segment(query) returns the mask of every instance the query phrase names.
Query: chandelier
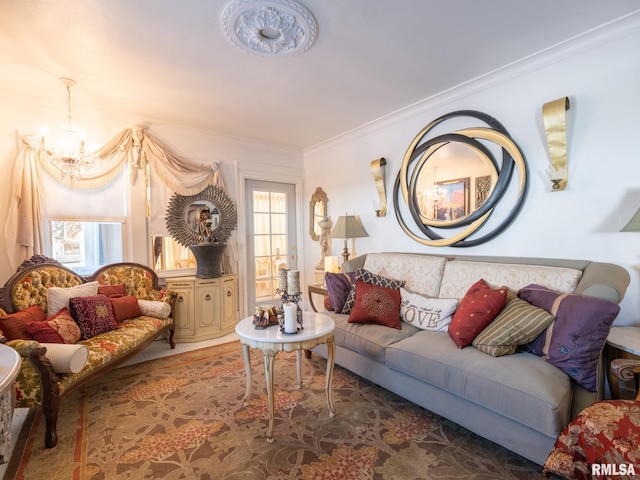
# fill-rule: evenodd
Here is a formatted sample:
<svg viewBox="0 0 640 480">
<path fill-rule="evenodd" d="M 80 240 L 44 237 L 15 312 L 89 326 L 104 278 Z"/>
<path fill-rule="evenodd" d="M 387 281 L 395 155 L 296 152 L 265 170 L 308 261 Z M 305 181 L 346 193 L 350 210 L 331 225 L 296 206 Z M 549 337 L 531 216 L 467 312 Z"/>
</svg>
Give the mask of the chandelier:
<svg viewBox="0 0 640 480">
<path fill-rule="evenodd" d="M 94 162 L 94 151 L 86 141 L 84 134 L 73 122 L 71 118 L 71 88 L 77 84 L 74 80 L 67 78 L 60 78 L 67 90 L 67 119 L 61 123 L 61 135 L 54 135 L 50 136 L 43 132 L 37 145 L 31 145 L 38 150 L 40 161 L 48 163 L 58 170 L 63 181 L 67 181 L 71 186 L 75 180 L 80 180 L 82 171 L 90 169 Z"/>
</svg>

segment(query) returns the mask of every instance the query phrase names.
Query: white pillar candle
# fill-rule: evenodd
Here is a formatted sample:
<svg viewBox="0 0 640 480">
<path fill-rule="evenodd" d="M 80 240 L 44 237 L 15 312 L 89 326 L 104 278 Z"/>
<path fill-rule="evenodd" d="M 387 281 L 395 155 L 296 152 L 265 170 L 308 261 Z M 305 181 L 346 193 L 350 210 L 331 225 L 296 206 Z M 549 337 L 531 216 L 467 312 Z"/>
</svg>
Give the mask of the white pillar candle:
<svg viewBox="0 0 640 480">
<path fill-rule="evenodd" d="M 285 268 L 280 268 L 278 274 L 278 290 L 285 292 L 287 291 L 287 269 Z"/>
<path fill-rule="evenodd" d="M 289 270 L 287 273 L 287 293 L 290 295 L 296 295 L 301 292 L 300 287 L 300 272 L 297 270 Z"/>
<path fill-rule="evenodd" d="M 297 332 L 297 304 L 290 302 L 283 305 L 284 315 L 284 329 L 285 333 L 293 333 Z"/>
</svg>

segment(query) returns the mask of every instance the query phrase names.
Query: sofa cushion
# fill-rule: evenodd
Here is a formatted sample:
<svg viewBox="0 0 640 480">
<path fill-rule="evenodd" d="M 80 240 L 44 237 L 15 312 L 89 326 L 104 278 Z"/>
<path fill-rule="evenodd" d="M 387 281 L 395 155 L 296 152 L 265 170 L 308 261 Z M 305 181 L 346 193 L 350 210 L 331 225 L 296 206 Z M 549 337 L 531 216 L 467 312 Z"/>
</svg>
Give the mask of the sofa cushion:
<svg viewBox="0 0 640 480">
<path fill-rule="evenodd" d="M 340 313 L 343 308 L 355 279 L 355 272 L 343 273 L 339 273 L 325 272 L 325 283 L 333 311 Z"/>
<path fill-rule="evenodd" d="M 83 340 L 91 338 L 101 333 L 117 329 L 118 325 L 115 318 L 112 304 L 109 298 L 104 295 L 95 295 L 83 297 L 74 297 L 69 300 L 69 310 L 73 318 L 78 324 L 80 328 Z"/>
<path fill-rule="evenodd" d="M 502 310 L 494 320 L 473 340 L 472 344 L 481 351 L 493 356 L 500 356 L 514 353 L 519 345 L 527 344 L 536 338 L 553 320 L 554 316 L 545 310 L 535 306 L 517 297 L 515 292 L 509 290 L 507 297 L 507 302 Z"/>
<path fill-rule="evenodd" d="M 412 292 L 431 297 L 437 297 L 440 289 L 441 279 L 447 259 L 444 257 L 405 253 L 368 253 L 363 267 L 373 273 L 392 279 L 404 281 L 406 289 Z"/>
<path fill-rule="evenodd" d="M 507 293 L 507 288 L 492 289 L 482 278 L 469 288 L 469 289 L 461 301 L 456 311 L 448 328 L 449 335 L 460 349 L 471 344 L 474 338 L 495 318 L 505 305 Z"/>
<path fill-rule="evenodd" d="M 578 383 L 591 391 L 596 391 L 598 361 L 611 327 L 620 310 L 619 304 L 604 300 L 576 295 L 562 294 L 538 285 L 529 285 L 518 293 L 521 298 L 554 314 L 556 319 L 547 327 L 543 333 L 530 344 L 531 352 L 542 357 L 567 373 Z"/>
<path fill-rule="evenodd" d="M 452 319 L 452 316 L 458 305 L 458 299 L 433 298 L 410 292 L 403 288 L 400 289 L 401 296 L 400 319 L 421 329 L 436 331 L 446 331 Z"/>
<path fill-rule="evenodd" d="M 384 363 L 385 353 L 385 348 L 394 343 L 411 336 L 420 330 L 415 327 L 402 321 L 400 329 L 393 329 L 382 325 L 370 324 L 365 325 L 354 323 L 348 323 L 348 316 L 331 312 L 322 312 L 334 320 L 336 326 L 334 332 L 335 343 L 340 346 L 346 348 L 378 362 Z"/>
<path fill-rule="evenodd" d="M 536 265 L 509 264 L 486 262 L 458 261 L 448 261 L 445 267 L 440 291 L 438 296 L 442 298 L 462 298 L 471 285 L 480 279 L 484 279 L 488 284 L 494 286 L 505 286 L 517 291 L 533 282 L 565 293 L 573 293 L 582 275 L 582 270 L 569 268 Z"/>
<path fill-rule="evenodd" d="M 404 286 L 404 281 L 390 279 L 376 274 L 363 268 L 358 268 L 355 274 L 355 281 L 361 281 L 374 285 L 394 289 L 398 289 Z M 355 282 L 352 286 L 344 306 L 341 313 L 346 314 L 350 314 L 355 302 Z"/>
<path fill-rule="evenodd" d="M 356 281 L 355 287 L 356 291 L 355 303 L 348 320 L 349 323 L 376 324 L 385 326 L 397 329 L 401 329 L 399 316 L 400 304 L 400 291 L 396 289 L 387 288 L 370 284 L 360 281 Z"/>
<path fill-rule="evenodd" d="M 523 352 L 501 357 L 491 357 L 474 348 L 458 349 L 445 332 L 419 331 L 413 335 L 390 345 L 386 348 L 385 362 L 387 366 L 447 391 L 544 433 L 552 438 L 557 436 L 570 420 L 571 385 L 569 377 L 559 369 L 532 354 Z"/>
<path fill-rule="evenodd" d="M 94 281 L 79 285 L 65 288 L 59 287 L 50 287 L 47 291 L 47 314 L 52 315 L 65 308 L 69 309 L 69 300 L 74 297 L 79 297 L 96 295 L 98 290 L 98 282 Z"/>
<path fill-rule="evenodd" d="M 11 314 L 4 315 L 0 317 L 0 329 L 8 341 L 21 339 L 24 340 L 33 340 L 34 338 L 32 334 L 28 332 L 28 325 L 36 322 L 40 322 L 46 319 L 45 313 L 39 306 L 33 305 L 23 310 L 15 312 Z"/>
</svg>

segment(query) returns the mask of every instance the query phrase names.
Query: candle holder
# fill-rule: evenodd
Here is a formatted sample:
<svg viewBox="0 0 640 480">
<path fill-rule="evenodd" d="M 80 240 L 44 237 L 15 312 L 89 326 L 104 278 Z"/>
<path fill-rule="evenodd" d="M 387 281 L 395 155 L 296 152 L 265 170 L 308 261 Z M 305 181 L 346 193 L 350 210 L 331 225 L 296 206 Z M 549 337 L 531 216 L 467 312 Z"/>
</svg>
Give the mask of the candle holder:
<svg viewBox="0 0 640 480">
<path fill-rule="evenodd" d="M 278 319 L 284 319 L 284 304 L 289 303 L 296 303 L 296 321 L 299 326 L 298 331 L 303 330 L 303 319 L 302 310 L 299 305 L 302 296 L 302 292 L 294 293 L 288 293 L 286 290 L 276 289 L 276 293 L 281 299 L 282 304 L 278 311 Z M 291 332 L 284 332 L 284 322 L 282 321 L 280 324 L 280 331 L 288 334 Z M 297 333 L 296 331 L 291 333 Z"/>
</svg>

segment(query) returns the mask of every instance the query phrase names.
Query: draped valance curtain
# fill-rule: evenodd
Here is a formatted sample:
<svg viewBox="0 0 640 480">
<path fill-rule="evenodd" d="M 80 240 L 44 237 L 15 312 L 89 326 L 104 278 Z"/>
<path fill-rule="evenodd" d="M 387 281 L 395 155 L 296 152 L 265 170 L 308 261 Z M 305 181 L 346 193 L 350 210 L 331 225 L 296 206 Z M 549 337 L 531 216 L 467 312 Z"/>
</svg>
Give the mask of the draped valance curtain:
<svg viewBox="0 0 640 480">
<path fill-rule="evenodd" d="M 129 164 L 131 185 L 135 183 L 138 175 L 143 175 L 145 187 L 149 186 L 150 169 L 171 190 L 182 195 L 193 195 L 198 193 L 209 185 L 217 186 L 226 191 L 226 187 L 218 161 L 207 164 L 198 164 L 185 160 L 172 152 L 151 134 L 139 126 L 123 130 L 104 145 L 96 154 L 97 159 L 91 171 L 82 174 L 82 178 L 73 181 L 73 188 L 84 189 L 98 189 L 112 181 L 125 164 Z M 44 254 L 44 237 L 43 218 L 46 218 L 46 206 L 42 201 L 43 194 L 38 172 L 40 166 L 59 182 L 67 183 L 62 171 L 44 156 L 40 156 L 34 142 L 25 136 L 20 138 L 20 146 L 15 161 L 11 186 L 13 190 L 4 234 L 13 270 L 24 260 L 35 254 Z M 15 251 L 10 251 L 15 244 Z"/>
</svg>

